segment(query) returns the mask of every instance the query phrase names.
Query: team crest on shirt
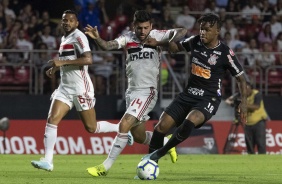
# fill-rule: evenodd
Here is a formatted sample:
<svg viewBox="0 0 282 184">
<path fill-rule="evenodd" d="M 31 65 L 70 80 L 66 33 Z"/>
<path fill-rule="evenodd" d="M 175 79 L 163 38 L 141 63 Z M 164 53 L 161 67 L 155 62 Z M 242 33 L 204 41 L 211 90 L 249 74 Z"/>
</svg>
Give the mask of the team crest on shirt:
<svg viewBox="0 0 282 184">
<path fill-rule="evenodd" d="M 217 60 L 218 58 L 219 57 L 215 54 L 210 54 L 210 58 L 208 59 L 208 63 L 211 65 L 215 65 L 217 62 L 216 58 Z"/>
</svg>

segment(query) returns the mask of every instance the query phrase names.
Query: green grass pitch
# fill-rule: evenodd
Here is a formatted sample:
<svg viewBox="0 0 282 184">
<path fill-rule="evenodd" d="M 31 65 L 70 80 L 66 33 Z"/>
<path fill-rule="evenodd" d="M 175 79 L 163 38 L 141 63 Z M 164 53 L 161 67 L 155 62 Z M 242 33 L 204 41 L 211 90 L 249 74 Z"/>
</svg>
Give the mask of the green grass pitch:
<svg viewBox="0 0 282 184">
<path fill-rule="evenodd" d="M 277 184 L 282 183 L 282 160 L 281 155 L 179 155 L 178 161 L 174 164 L 171 163 L 168 154 L 159 161 L 160 173 L 159 177 L 153 181 L 133 180 L 135 173 L 136 167 L 140 159 L 144 155 L 120 155 L 106 177 L 92 177 L 86 172 L 86 168 L 100 164 L 106 157 L 106 155 L 55 155 L 54 160 L 54 168 L 53 172 L 48 172 L 36 169 L 31 166 L 30 161 L 35 159 L 39 159 L 40 155 L 1 155 L 0 157 L 0 183 L 7 184 L 91 184 L 108 184 L 112 183 L 117 184 L 143 183 L 147 182 L 165 184 L 179 184 L 183 183 L 188 184 L 230 184 L 234 183 L 253 184 Z"/>
</svg>

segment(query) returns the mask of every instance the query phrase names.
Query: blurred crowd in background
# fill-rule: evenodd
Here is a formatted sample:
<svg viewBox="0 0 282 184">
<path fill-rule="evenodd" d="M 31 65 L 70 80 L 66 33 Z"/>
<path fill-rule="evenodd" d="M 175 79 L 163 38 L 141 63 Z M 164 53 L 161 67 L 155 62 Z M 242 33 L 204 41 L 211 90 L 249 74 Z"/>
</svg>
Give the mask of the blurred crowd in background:
<svg viewBox="0 0 282 184">
<path fill-rule="evenodd" d="M 140 9 L 145 9 L 151 13 L 154 21 L 153 26 L 157 29 L 169 29 L 179 27 L 185 27 L 188 31 L 186 37 L 199 33 L 199 25 L 196 20 L 205 12 L 213 12 L 218 14 L 224 23 L 220 33 L 221 40 L 237 53 L 238 58 L 248 74 L 261 83 L 265 77 L 267 68 L 273 68 L 267 74 L 272 73 L 279 79 L 282 75 L 282 69 L 275 66 L 282 66 L 282 0 L 176 0 L 141 0 L 119 1 L 118 7 L 106 6 L 110 4 L 111 0 L 73 0 L 73 7 L 77 12 L 81 31 L 88 24 L 96 26 L 100 32 L 101 37 L 107 40 L 113 39 L 122 34 L 132 29 L 132 16 L 135 10 Z M 0 0 L 0 49 L 11 49 L 29 51 L 38 50 L 42 50 L 31 55 L 30 52 L 0 52 L 0 75 L 7 73 L 8 69 L 12 67 L 13 77 L 19 72 L 19 79 L 23 78 L 20 74 L 26 73 L 29 77 L 29 68 L 24 66 L 31 63 L 39 70 L 33 73 L 41 73 L 40 69 L 50 59 L 57 56 L 56 50 L 58 49 L 62 33 L 60 25 L 60 17 L 50 17 L 50 12 L 46 11 L 39 11 L 30 3 L 18 0 Z M 93 56 L 94 64 L 90 69 L 90 73 L 92 74 L 97 94 L 105 94 L 106 90 L 104 85 L 105 79 L 114 86 L 113 82 L 110 78 L 114 71 L 113 65 L 116 63 L 117 67 L 121 67 L 121 58 L 111 53 L 94 53 L 100 49 L 90 40 L 91 47 L 94 52 Z M 176 63 L 184 58 L 168 56 L 169 62 L 174 69 L 180 66 Z M 56 80 L 46 85 L 51 86 L 49 92 L 56 86 Z M 225 83 L 228 85 L 230 79 L 227 74 Z M 282 94 L 282 83 L 277 91 Z M 0 82 L 7 83 L 2 76 Z M 166 69 L 165 63 L 162 67 Z"/>
</svg>

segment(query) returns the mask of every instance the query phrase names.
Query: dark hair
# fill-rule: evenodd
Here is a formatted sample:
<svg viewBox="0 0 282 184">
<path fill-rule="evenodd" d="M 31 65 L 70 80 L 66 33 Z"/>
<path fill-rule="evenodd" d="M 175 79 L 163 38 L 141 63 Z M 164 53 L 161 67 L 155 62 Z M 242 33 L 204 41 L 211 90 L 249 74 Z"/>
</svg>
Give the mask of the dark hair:
<svg viewBox="0 0 282 184">
<path fill-rule="evenodd" d="M 219 16 L 213 13 L 207 13 L 203 15 L 198 19 L 198 21 L 201 25 L 202 22 L 206 23 L 210 23 L 210 25 L 211 27 L 216 24 L 217 24 L 217 28 L 221 28 L 222 24 L 221 20 L 220 20 Z"/>
<path fill-rule="evenodd" d="M 145 22 L 150 21 L 151 23 L 151 14 L 145 10 L 137 10 L 134 14 L 133 22 L 134 24 L 138 22 L 142 23 Z"/>
<path fill-rule="evenodd" d="M 77 11 L 71 10 L 66 10 L 62 13 L 65 14 L 74 14 L 76 17 L 77 19 L 78 16 L 76 12 Z"/>
</svg>

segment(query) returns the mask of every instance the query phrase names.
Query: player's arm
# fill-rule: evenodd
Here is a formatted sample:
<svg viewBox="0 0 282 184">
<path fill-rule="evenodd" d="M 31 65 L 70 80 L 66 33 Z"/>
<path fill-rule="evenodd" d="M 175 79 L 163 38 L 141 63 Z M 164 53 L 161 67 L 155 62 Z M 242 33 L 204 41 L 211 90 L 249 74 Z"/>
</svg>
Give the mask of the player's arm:
<svg viewBox="0 0 282 184">
<path fill-rule="evenodd" d="M 239 106 L 241 122 L 244 123 L 248 122 L 247 121 L 246 119 L 247 115 L 247 89 L 245 76 L 242 74 L 236 77 L 236 78 L 239 90 L 241 97 L 241 102 Z"/>
<path fill-rule="evenodd" d="M 54 78 L 53 77 L 55 73 L 55 72 L 59 70 L 59 67 L 52 67 L 46 71 L 46 75 L 50 78 Z"/>
<path fill-rule="evenodd" d="M 88 24 L 86 28 L 85 26 L 85 34 L 92 38 L 97 44 L 99 46 L 104 50 L 109 50 L 118 49 L 119 47 L 118 42 L 115 40 L 106 41 L 101 38 L 98 31 L 96 26 L 94 27 L 93 27 L 89 25 Z"/>
<path fill-rule="evenodd" d="M 74 60 L 65 60 L 53 59 L 48 61 L 48 63 L 49 63 L 54 67 L 58 67 L 66 65 L 75 65 L 79 66 L 86 65 L 91 65 L 93 62 L 92 55 L 90 51 L 86 51 L 88 52 L 85 52 L 78 58 Z"/>
<path fill-rule="evenodd" d="M 166 39 L 167 40 L 162 40 L 158 41 L 154 38 L 148 37 L 148 40 L 147 38 L 145 44 L 153 46 L 157 46 L 168 47 L 170 42 L 178 41 L 182 39 L 186 34 L 187 33 L 187 29 L 183 28 L 178 28 L 174 29 L 168 30 L 169 33 L 168 40 Z"/>
</svg>

